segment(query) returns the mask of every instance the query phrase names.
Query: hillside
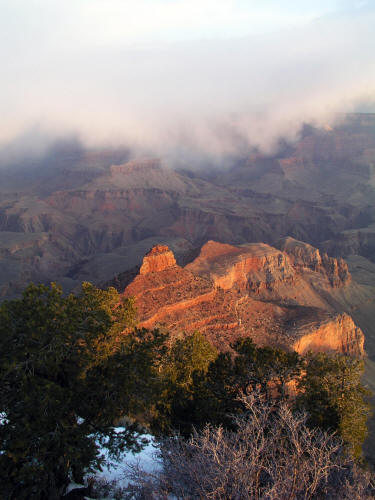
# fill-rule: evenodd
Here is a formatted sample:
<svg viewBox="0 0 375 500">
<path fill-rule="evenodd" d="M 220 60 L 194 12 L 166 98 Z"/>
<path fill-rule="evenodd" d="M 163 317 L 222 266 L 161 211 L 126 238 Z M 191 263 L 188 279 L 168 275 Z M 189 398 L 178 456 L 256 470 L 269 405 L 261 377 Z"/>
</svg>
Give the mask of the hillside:
<svg viewBox="0 0 375 500">
<path fill-rule="evenodd" d="M 176 335 L 200 330 L 220 349 L 228 349 L 230 343 L 240 337 L 249 336 L 259 345 L 269 345 L 296 350 L 302 354 L 310 350 L 336 351 L 363 356 L 364 335 L 348 314 L 333 307 L 326 298 L 351 286 L 350 274 L 345 262 L 326 257 L 322 259 L 318 250 L 309 245 L 289 238 L 284 243 L 285 251 L 263 244 L 247 244 L 236 246 L 210 241 L 203 246 L 198 257 L 184 267 L 178 266 L 172 251 L 166 246 L 156 245 L 147 253 L 137 274 L 132 276 L 123 293 L 127 297 L 135 297 L 140 325 L 149 328 L 162 326 Z"/>
</svg>

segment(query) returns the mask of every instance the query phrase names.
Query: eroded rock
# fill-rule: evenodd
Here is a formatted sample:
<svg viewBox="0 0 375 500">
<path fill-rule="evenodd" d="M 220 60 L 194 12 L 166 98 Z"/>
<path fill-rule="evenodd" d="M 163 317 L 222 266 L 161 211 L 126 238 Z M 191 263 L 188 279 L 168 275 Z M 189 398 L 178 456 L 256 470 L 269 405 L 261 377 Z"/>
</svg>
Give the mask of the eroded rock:
<svg viewBox="0 0 375 500">
<path fill-rule="evenodd" d="M 193 262 L 184 267 L 177 265 L 173 254 L 167 246 L 156 245 L 145 256 L 139 273 L 125 289 L 124 296 L 135 296 L 141 326 L 148 328 L 162 326 L 169 330 L 173 336 L 198 330 L 207 336 L 212 343 L 222 350 L 229 350 L 231 342 L 240 337 L 249 336 L 259 345 L 269 345 L 296 350 L 302 354 L 308 351 L 335 351 L 357 355 L 363 355 L 364 335 L 348 314 L 335 311 L 320 291 L 326 294 L 336 286 L 331 282 L 333 276 L 340 280 L 337 286 L 345 286 L 346 280 L 340 277 L 339 270 L 345 269 L 345 265 L 337 263 L 332 272 L 326 265 L 333 263 L 309 245 L 304 248 L 302 242 L 288 243 L 297 250 L 294 255 L 289 249 L 288 253 L 264 244 L 249 244 L 237 246 L 210 241 L 203 246 L 199 255 Z"/>
</svg>

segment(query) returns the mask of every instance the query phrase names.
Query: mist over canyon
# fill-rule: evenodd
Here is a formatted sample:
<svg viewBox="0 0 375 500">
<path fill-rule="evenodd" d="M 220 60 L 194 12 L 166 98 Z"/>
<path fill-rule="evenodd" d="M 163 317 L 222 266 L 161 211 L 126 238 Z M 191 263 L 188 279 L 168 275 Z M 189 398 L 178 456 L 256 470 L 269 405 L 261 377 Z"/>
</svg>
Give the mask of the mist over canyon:
<svg viewBox="0 0 375 500">
<path fill-rule="evenodd" d="M 109 282 L 120 283 L 120 293 L 129 281 L 126 276 L 135 277 L 143 257 L 154 244 L 167 245 L 173 251 L 179 265 L 185 266 L 197 257 L 202 247 L 209 240 L 232 245 L 259 243 L 282 249 L 279 242 L 286 237 L 311 245 L 332 274 L 327 283 L 335 296 L 327 299 L 327 291 L 319 291 L 320 298 L 286 304 L 320 308 L 340 314 L 348 312 L 365 333 L 369 347 L 367 351 L 372 352 L 374 283 L 375 267 L 375 115 L 367 114 L 348 114 L 335 128 L 304 126 L 299 141 L 279 143 L 277 153 L 268 155 L 255 150 L 243 156 L 227 156 L 216 166 L 211 163 L 198 169 L 185 161 L 177 164 L 168 158 L 137 157 L 133 151 L 126 149 L 90 150 L 71 140 L 54 144 L 42 159 L 17 163 L 2 171 L 0 214 L 0 291 L 2 299 L 18 295 L 29 281 L 61 283 L 66 291 L 74 290 L 85 280 L 101 285 Z M 293 297 L 301 294 L 304 287 L 294 280 Z M 340 296 L 335 289 L 335 280 L 344 281 Z M 352 275 L 347 283 L 343 277 Z M 275 300 L 271 293 L 267 301 Z"/>
</svg>

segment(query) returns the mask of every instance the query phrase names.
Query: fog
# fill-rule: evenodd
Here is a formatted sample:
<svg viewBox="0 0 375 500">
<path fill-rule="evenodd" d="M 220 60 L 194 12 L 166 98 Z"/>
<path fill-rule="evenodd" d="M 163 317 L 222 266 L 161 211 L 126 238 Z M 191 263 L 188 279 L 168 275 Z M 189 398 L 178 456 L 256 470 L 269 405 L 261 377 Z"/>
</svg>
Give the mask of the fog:
<svg viewBox="0 0 375 500">
<path fill-rule="evenodd" d="M 321 126 L 332 124 L 340 113 L 375 110 L 375 8 L 368 2 L 342 1 L 339 7 L 320 16 L 310 13 L 300 21 L 271 24 L 269 28 L 246 30 L 243 24 L 234 24 L 220 37 L 220 30 L 201 26 L 194 36 L 159 36 L 163 24 L 155 26 L 145 17 L 145 27 L 139 22 L 140 16 L 153 15 L 145 10 L 147 2 L 142 1 L 143 10 L 137 11 L 138 25 L 122 11 L 116 26 L 105 28 L 105 3 L 93 0 L 92 19 L 81 15 L 86 12 L 64 9 L 62 2 L 34 0 L 3 1 L 3 14 L 0 21 L 2 70 L 0 104 L 1 113 L 0 140 L 3 161 L 10 161 L 20 155 L 38 155 L 51 145 L 56 137 L 74 136 L 89 147 L 125 146 L 158 155 L 200 154 L 218 156 L 242 153 L 254 147 L 271 153 L 281 137 L 290 140 L 297 138 L 303 122 Z M 169 31 L 176 18 L 172 17 L 168 22 Z M 63 2 L 72 7 L 74 2 Z M 78 0 L 76 5 L 86 3 Z"/>
</svg>

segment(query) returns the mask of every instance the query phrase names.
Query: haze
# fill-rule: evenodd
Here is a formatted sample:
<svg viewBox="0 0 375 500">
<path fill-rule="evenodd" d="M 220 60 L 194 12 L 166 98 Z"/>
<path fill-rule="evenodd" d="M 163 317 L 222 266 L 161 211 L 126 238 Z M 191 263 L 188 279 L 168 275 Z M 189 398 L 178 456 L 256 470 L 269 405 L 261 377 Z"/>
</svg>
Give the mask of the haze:
<svg viewBox="0 0 375 500">
<path fill-rule="evenodd" d="M 158 0 L 2 0 L 0 7 L 0 51 L 2 66 L 0 105 L 1 110 L 0 143 L 4 151 L 38 154 L 57 137 L 72 135 L 91 146 L 124 145 L 158 154 L 193 152 L 218 155 L 237 153 L 256 146 L 266 152 L 271 151 L 282 137 L 293 141 L 304 122 L 326 125 L 337 119 L 337 113 L 374 110 L 375 70 L 374 58 L 375 48 L 375 8 L 372 3 L 360 1 L 311 1 Z"/>
</svg>

